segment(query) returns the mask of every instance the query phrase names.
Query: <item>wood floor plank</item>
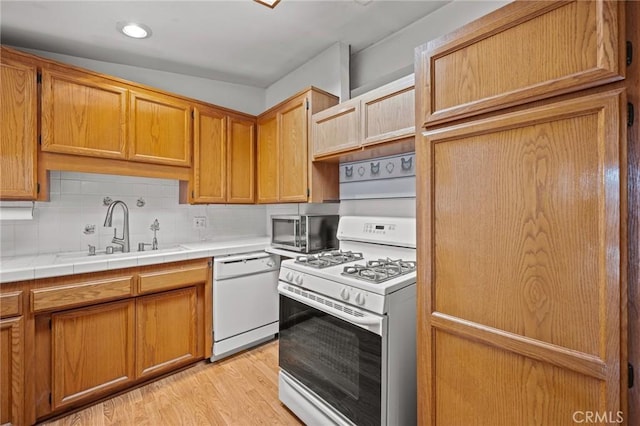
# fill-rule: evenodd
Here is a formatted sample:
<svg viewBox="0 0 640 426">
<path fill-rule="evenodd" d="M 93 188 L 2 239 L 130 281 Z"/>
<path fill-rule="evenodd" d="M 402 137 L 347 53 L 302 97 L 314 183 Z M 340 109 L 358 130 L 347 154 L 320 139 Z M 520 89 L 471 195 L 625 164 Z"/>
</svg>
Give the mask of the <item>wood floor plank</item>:
<svg viewBox="0 0 640 426">
<path fill-rule="evenodd" d="M 197 426 L 210 425 L 231 426 L 264 425 L 301 426 L 300 420 L 278 401 L 278 342 L 274 341 L 215 363 L 201 362 L 186 370 L 94 405 L 65 417 L 43 424 L 49 426 L 116 426 L 143 426 L 172 425 Z"/>
</svg>

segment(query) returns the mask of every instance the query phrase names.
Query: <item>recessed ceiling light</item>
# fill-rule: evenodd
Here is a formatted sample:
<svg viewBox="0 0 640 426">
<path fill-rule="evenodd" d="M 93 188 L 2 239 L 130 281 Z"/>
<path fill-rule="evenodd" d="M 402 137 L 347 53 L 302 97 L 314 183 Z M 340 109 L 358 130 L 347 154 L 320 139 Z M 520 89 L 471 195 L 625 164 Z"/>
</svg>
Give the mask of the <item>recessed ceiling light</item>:
<svg viewBox="0 0 640 426">
<path fill-rule="evenodd" d="M 281 0 L 254 0 L 254 1 L 264 5 L 273 9 L 280 1 Z"/>
<path fill-rule="evenodd" d="M 121 32 L 127 36 L 138 39 L 142 39 L 150 37 L 152 33 L 150 28 L 144 24 L 140 24 L 129 22 L 119 22 L 116 27 Z"/>
</svg>

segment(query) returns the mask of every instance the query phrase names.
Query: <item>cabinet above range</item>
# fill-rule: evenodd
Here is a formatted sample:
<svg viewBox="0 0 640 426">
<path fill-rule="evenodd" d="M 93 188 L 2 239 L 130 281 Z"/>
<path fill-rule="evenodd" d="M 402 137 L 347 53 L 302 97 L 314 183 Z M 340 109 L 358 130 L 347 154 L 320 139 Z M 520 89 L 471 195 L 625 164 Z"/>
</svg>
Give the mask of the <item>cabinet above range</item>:
<svg viewBox="0 0 640 426">
<path fill-rule="evenodd" d="M 358 151 L 370 150 L 373 156 L 386 155 L 412 151 L 414 147 L 415 129 L 415 112 L 414 75 L 412 74 L 340 104 L 312 115 L 312 142 L 313 159 L 321 161 L 349 158 L 344 155 L 351 155 L 358 159 Z M 375 154 L 371 148 L 376 148 Z M 366 154 L 359 156 L 364 158 Z M 396 143 L 402 141 L 406 143 Z"/>
</svg>

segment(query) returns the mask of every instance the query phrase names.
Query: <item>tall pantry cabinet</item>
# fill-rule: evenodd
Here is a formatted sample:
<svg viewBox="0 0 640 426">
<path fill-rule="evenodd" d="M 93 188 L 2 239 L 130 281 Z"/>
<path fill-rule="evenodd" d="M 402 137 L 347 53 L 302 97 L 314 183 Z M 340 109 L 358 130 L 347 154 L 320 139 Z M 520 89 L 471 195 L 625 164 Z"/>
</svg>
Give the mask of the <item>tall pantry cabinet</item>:
<svg viewBox="0 0 640 426">
<path fill-rule="evenodd" d="M 638 3 L 609 1 L 535 2 L 516 1 L 454 32 L 416 48 L 416 147 L 418 162 L 418 380 L 419 424 L 547 425 L 583 423 L 589 414 L 600 422 L 639 422 L 636 397 L 628 391 L 628 361 L 637 356 L 637 300 L 638 124 L 627 128 L 627 102 L 638 102 L 638 58 L 627 65 L 627 41 L 638 48 Z"/>
</svg>

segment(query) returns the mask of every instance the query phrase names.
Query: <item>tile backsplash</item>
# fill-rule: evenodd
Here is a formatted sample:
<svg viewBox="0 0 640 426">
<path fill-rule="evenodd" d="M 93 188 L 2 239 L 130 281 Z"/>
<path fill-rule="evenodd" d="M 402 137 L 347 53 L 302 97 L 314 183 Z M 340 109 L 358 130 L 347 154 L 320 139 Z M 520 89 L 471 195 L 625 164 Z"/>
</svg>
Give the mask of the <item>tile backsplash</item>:
<svg viewBox="0 0 640 426">
<path fill-rule="evenodd" d="M 178 181 L 171 180 L 81 173 L 51 171 L 50 176 L 50 202 L 36 202 L 33 220 L 20 221 L 14 220 L 0 221 L 0 256 L 7 256 L 87 250 L 89 243 L 102 250 L 111 243 L 114 226 L 121 237 L 123 216 L 120 207 L 114 211 L 112 228 L 103 227 L 107 209 L 103 202 L 105 197 L 126 202 L 129 210 L 130 249 L 136 250 L 139 242 L 151 243 L 153 235 L 150 225 L 157 218 L 161 227 L 157 235 L 160 248 L 180 243 L 208 240 L 219 240 L 237 237 L 264 236 L 268 233 L 265 220 L 267 205 L 204 205 L 198 206 L 179 204 L 179 192 Z M 194 229 L 194 217 L 205 217 L 207 227 L 203 229 Z M 95 233 L 85 233 L 85 227 L 95 226 Z M 143 208 L 136 205 L 140 198 L 145 201 Z"/>
</svg>

